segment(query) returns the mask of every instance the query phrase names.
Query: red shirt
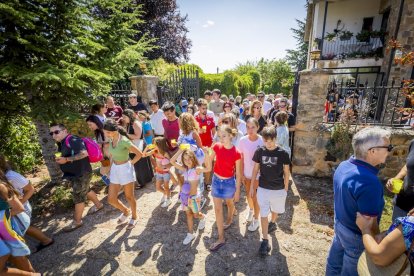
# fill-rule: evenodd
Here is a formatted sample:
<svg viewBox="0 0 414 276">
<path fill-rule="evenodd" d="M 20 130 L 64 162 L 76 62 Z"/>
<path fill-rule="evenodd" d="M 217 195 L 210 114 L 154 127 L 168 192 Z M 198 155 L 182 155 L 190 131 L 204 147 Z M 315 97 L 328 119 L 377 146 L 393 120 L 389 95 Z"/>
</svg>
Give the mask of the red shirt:
<svg viewBox="0 0 414 276">
<path fill-rule="evenodd" d="M 199 135 L 203 146 L 207 147 L 211 147 L 213 140 L 212 131 L 215 127 L 215 125 L 214 118 L 210 116 L 206 115 L 206 116 L 203 120 L 200 115 L 199 113 L 195 118 L 199 125 L 200 131 L 205 125 L 206 129 L 205 133 L 199 132 Z"/>
<path fill-rule="evenodd" d="M 162 124 L 164 128 L 164 136 L 167 140 L 168 146 L 170 150 L 170 151 L 174 151 L 176 147 L 172 147 L 171 144 L 171 140 L 175 138 L 176 142 L 179 136 L 179 126 L 178 117 L 176 120 L 172 121 L 168 121 L 167 119 L 163 119 L 162 122 Z"/>
<path fill-rule="evenodd" d="M 115 105 L 114 108 L 107 108 L 107 112 L 105 114 L 107 118 L 111 118 L 117 121 L 122 117 L 123 109 L 119 106 Z"/>
<path fill-rule="evenodd" d="M 226 149 L 221 143 L 216 143 L 212 148 L 214 151 L 216 155 L 216 161 L 214 167 L 214 173 L 222 177 L 227 178 L 233 177 L 235 173 L 236 163 L 237 160 L 241 159 L 241 154 L 239 150 L 234 146 L 230 149 Z"/>
</svg>

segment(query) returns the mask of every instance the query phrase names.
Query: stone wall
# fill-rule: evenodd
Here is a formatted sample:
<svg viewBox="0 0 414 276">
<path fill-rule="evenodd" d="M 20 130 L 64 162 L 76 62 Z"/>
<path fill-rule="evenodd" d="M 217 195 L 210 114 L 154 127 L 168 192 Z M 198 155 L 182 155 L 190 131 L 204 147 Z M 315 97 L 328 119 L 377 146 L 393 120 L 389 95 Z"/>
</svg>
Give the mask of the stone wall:
<svg viewBox="0 0 414 276">
<path fill-rule="evenodd" d="M 322 122 L 324 111 L 324 105 L 328 83 L 329 71 L 325 70 L 316 70 L 318 71 L 305 70 L 300 73 L 300 80 L 298 100 L 296 129 L 294 141 L 293 164 L 293 173 L 317 176 L 326 176 L 330 174 L 331 169 L 325 160 L 326 152 L 325 146 L 329 138 L 329 133 L 325 133 L 318 131 L 318 124 Z"/>
<path fill-rule="evenodd" d="M 414 43 L 414 0 L 405 0 L 398 33 L 397 40 L 402 44 L 403 48 L 407 51 L 412 51 Z M 388 22 L 388 38 L 393 37 L 395 32 L 400 6 L 400 1 L 387 1 L 383 0 L 381 5 L 382 9 L 390 8 L 390 16 Z M 395 65 L 392 61 L 390 75 L 388 79 L 389 82 L 395 81 L 398 82 L 402 81 L 404 79 L 411 79 L 412 66 L 407 66 Z M 389 53 L 385 53 L 382 66 L 381 71 L 386 73 L 387 69 L 390 65 L 390 58 L 391 50 Z"/>
<path fill-rule="evenodd" d="M 157 90 L 158 80 L 159 82 L 158 77 L 154 76 L 142 75 L 144 76 L 133 76 L 129 78 L 131 82 L 132 93 L 134 93 L 142 97 L 143 102 L 147 105 L 149 100 L 154 100 L 158 101 Z"/>
<path fill-rule="evenodd" d="M 311 71 L 308 70 L 300 72 L 300 79 L 299 94 L 297 112 L 297 121 L 294 141 L 293 160 L 293 173 L 321 177 L 332 177 L 333 169 L 342 160 L 332 161 L 326 161 L 327 151 L 326 146 L 331 136 L 331 132 L 321 125 L 324 112 L 324 105 L 328 83 L 329 71 L 324 70 Z M 395 147 L 388 157 L 385 165 L 380 172 L 380 178 L 389 178 L 395 176 L 404 165 L 405 163 L 410 141 L 414 139 L 414 130 L 410 129 L 397 129 L 385 128 L 391 130 L 391 142 Z M 355 132 L 364 126 L 361 126 L 356 129 L 352 126 L 351 131 Z"/>
</svg>

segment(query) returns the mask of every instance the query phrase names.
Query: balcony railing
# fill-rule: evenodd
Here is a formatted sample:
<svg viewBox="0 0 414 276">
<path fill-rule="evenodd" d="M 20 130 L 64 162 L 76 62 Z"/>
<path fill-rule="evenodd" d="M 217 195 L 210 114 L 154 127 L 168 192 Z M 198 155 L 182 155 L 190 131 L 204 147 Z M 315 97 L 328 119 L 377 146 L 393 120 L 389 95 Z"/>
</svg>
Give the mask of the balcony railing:
<svg viewBox="0 0 414 276">
<path fill-rule="evenodd" d="M 362 41 L 358 40 L 354 35 L 348 39 L 344 40 L 337 37 L 335 39 L 331 40 L 324 39 L 323 41 L 316 39 L 317 44 L 322 51 L 321 56 L 321 60 L 333 60 L 331 59 L 340 60 L 356 58 L 383 58 L 383 40 L 379 37 L 372 37 L 365 40 L 367 41 Z"/>
</svg>

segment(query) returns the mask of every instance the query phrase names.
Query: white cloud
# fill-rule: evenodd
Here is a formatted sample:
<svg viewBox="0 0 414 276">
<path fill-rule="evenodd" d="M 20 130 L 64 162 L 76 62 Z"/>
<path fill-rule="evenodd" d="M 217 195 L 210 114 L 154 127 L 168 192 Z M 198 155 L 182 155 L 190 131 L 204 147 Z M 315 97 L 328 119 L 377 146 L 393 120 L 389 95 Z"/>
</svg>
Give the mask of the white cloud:
<svg viewBox="0 0 414 276">
<path fill-rule="evenodd" d="M 211 20 L 207 20 L 205 24 L 202 25 L 203 28 L 206 28 L 211 27 L 215 25 L 215 22 Z"/>
</svg>

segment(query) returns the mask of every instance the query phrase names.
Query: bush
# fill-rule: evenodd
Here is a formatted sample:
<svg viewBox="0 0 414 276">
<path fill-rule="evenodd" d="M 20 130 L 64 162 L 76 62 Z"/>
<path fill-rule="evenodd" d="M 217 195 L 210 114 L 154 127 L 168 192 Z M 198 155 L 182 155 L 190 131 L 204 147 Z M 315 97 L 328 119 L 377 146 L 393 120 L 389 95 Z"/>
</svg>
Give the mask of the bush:
<svg viewBox="0 0 414 276">
<path fill-rule="evenodd" d="M 26 173 L 32 171 L 36 165 L 39 165 L 42 161 L 41 147 L 38 142 L 36 128 L 29 118 L 23 116 L 17 115 L 12 117 L 6 117 L 0 116 L 0 133 L 3 133 L 0 137 L 0 152 L 4 154 L 12 163 L 14 168 L 21 173 Z"/>
<path fill-rule="evenodd" d="M 350 123 L 343 123 L 339 122 L 334 125 L 331 135 L 331 137 L 326 146 L 326 148 L 329 154 L 334 157 L 338 160 L 341 161 L 345 160 L 351 156 L 353 150 L 352 147 L 352 135 L 350 131 Z"/>
</svg>

